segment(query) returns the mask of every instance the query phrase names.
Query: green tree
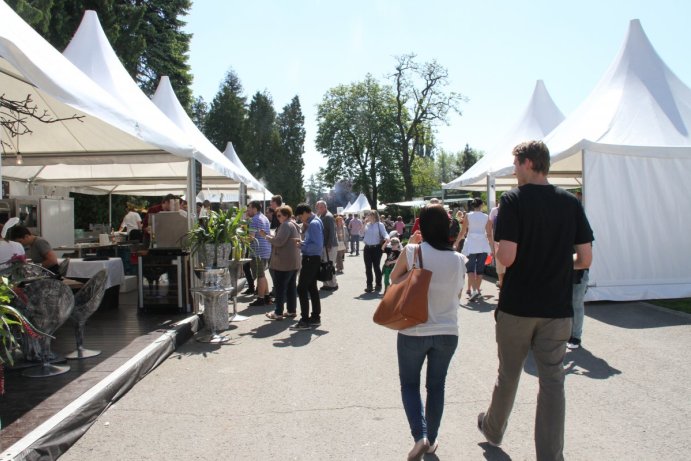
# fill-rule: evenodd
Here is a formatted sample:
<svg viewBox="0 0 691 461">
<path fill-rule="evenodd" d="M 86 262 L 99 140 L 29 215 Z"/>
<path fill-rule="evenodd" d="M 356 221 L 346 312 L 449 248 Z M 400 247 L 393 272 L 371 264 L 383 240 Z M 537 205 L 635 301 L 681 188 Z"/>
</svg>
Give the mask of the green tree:
<svg viewBox="0 0 691 461">
<path fill-rule="evenodd" d="M 436 169 L 435 160 L 429 157 L 422 157 L 416 156 L 413 162 L 412 169 L 413 185 L 417 194 L 421 196 L 431 195 L 440 188 L 440 183 L 436 174 Z"/>
<path fill-rule="evenodd" d="M 305 187 L 306 191 L 305 196 L 305 201 L 313 206 L 315 205 L 317 201 L 321 198 L 326 191 L 328 191 L 328 186 L 324 179 L 324 170 L 322 167 L 317 174 L 310 175 L 308 179 Z"/>
<path fill-rule="evenodd" d="M 379 84 L 369 73 L 364 81 L 351 84 L 338 86 L 329 90 L 318 107 L 318 132 L 316 142 L 317 149 L 327 158 L 327 166 L 324 170 L 324 177 L 329 184 L 334 184 L 340 179 L 351 179 L 355 189 L 365 194 L 371 206 L 375 208 L 378 198 L 380 181 L 384 170 L 391 171 L 393 167 L 395 126 L 394 121 L 395 101 L 390 88 Z"/>
<path fill-rule="evenodd" d="M 464 100 L 463 96 L 453 92 L 447 92 L 445 88 L 449 85 L 448 70 L 435 61 L 420 64 L 416 62 L 414 53 L 397 57 L 395 71 L 391 76 L 395 93 L 396 109 L 395 121 L 398 150 L 398 160 L 405 187 L 405 199 L 411 200 L 415 192 L 413 183 L 412 166 L 415 159 L 421 152 L 427 152 L 427 147 L 421 151 L 421 146 L 431 146 L 431 132 L 437 123 L 448 123 L 448 115 L 451 110 L 460 114 L 460 103 Z"/>
<path fill-rule="evenodd" d="M 207 104 L 203 97 L 197 96 L 192 104 L 191 109 L 191 113 L 190 117 L 193 122 L 200 131 L 204 132 L 209 109 Z"/>
<path fill-rule="evenodd" d="M 471 148 L 467 143 L 462 153 L 457 154 L 455 164 L 455 168 L 452 180 L 453 179 L 461 175 L 471 167 L 483 156 L 482 152 Z"/>
<path fill-rule="evenodd" d="M 188 59 L 189 46 L 191 34 L 184 33 L 182 29 L 185 24 L 180 18 L 188 15 L 192 0 L 9 0 L 9 5 L 57 49 L 64 50 L 76 31 L 86 10 L 96 11 L 104 31 L 116 53 L 129 73 L 138 83 L 146 94 L 152 95 L 160 76 L 168 75 L 182 105 L 189 110 L 192 100 L 190 87 L 192 80 Z"/>
<path fill-rule="evenodd" d="M 455 165 L 457 156 L 450 153 L 442 149 L 441 149 L 435 157 L 435 176 L 440 183 L 446 183 L 457 177 Z"/>
<path fill-rule="evenodd" d="M 269 189 L 273 191 L 280 190 L 281 178 L 287 167 L 287 159 L 282 155 L 281 142 L 276 120 L 277 116 L 273 106 L 272 97 L 266 92 L 257 92 L 253 97 L 249 107 L 246 125 L 247 131 L 246 141 L 247 145 L 245 152 L 239 155 L 244 164 L 255 177 L 264 179 Z"/>
<path fill-rule="evenodd" d="M 232 142 L 241 159 L 246 152 L 246 128 L 247 108 L 242 86 L 238 75 L 231 69 L 226 75 L 209 107 L 203 132 L 208 139 L 221 151 L 225 150 L 227 142 Z"/>
<path fill-rule="evenodd" d="M 301 110 L 300 100 L 296 94 L 289 104 L 285 105 L 277 120 L 281 146 L 281 153 L 280 157 L 286 168 L 273 179 L 278 188 L 274 192 L 282 195 L 285 202 L 294 206 L 304 200 L 305 192 L 303 185 L 303 180 L 304 161 L 303 157 L 306 132 L 304 126 L 304 116 Z"/>
</svg>

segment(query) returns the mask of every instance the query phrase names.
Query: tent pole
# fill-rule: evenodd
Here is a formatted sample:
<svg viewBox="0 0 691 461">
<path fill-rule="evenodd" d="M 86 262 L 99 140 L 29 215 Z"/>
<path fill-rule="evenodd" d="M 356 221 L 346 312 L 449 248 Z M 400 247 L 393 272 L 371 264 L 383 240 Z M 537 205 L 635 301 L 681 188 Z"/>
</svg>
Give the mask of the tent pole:
<svg viewBox="0 0 691 461">
<path fill-rule="evenodd" d="M 112 193 L 110 193 L 108 194 L 109 202 L 109 226 L 112 230 L 113 227 L 112 210 Z"/>
<path fill-rule="evenodd" d="M 487 189 L 486 187 L 488 212 L 496 206 L 496 179 L 492 174 L 487 174 Z"/>
</svg>

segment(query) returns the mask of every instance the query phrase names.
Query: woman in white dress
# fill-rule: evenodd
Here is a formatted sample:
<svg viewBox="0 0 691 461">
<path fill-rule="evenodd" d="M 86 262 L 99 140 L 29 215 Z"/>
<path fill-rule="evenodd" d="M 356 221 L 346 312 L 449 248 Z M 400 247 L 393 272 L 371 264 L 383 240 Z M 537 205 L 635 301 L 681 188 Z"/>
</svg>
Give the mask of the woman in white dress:
<svg viewBox="0 0 691 461">
<path fill-rule="evenodd" d="M 463 227 L 465 234 L 465 242 L 463 248 L 463 254 L 469 258 L 466 267 L 468 278 L 468 287 L 469 301 L 478 301 L 481 295 L 480 288 L 485 266 L 485 261 L 488 255 L 491 251 L 490 243 L 493 239 L 492 234 L 492 224 L 487 214 L 481 211 L 483 203 L 482 199 L 476 198 L 470 203 L 471 211 L 464 216 Z"/>
</svg>

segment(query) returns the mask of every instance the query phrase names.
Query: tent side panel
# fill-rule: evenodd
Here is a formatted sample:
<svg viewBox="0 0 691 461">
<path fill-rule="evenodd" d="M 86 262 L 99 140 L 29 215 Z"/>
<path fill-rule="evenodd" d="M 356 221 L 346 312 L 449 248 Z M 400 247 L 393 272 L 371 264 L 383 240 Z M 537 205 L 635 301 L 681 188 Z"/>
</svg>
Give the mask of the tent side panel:
<svg viewBox="0 0 691 461">
<path fill-rule="evenodd" d="M 691 158 L 647 158 L 588 151 L 584 162 L 585 178 L 586 212 L 595 233 L 594 256 L 590 277 L 591 283 L 586 300 L 606 300 L 621 301 L 645 299 L 687 297 L 691 295 L 691 274 L 689 257 L 691 253 L 691 213 L 686 212 L 691 194 Z"/>
</svg>

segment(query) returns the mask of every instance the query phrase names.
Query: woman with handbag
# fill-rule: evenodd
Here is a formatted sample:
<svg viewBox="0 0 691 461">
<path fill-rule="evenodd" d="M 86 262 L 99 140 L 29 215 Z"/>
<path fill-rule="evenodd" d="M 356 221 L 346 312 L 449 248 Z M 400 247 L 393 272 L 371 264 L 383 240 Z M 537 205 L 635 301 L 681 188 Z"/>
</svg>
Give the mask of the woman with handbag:
<svg viewBox="0 0 691 461">
<path fill-rule="evenodd" d="M 370 210 L 368 215 L 363 238 L 365 246 L 364 251 L 364 259 L 366 274 L 366 287 L 365 291 L 369 293 L 373 291 L 381 291 L 382 287 L 382 282 L 381 259 L 383 253 L 382 248 L 382 244 L 388 240 L 388 234 L 383 223 L 380 222 L 379 213 L 375 210 Z M 373 290 L 373 282 L 377 283 Z M 372 273 L 374 270 L 374 278 Z"/>
<path fill-rule="evenodd" d="M 417 253 L 423 268 L 432 272 L 428 293 L 428 321 L 399 331 L 397 345 L 400 383 L 403 404 L 415 444 L 408 455 L 408 460 L 420 460 L 425 453 L 434 453 L 438 446 L 437 436 L 443 412 L 445 383 L 448 368 L 458 343 L 458 309 L 465 273 L 465 257 L 453 251 L 448 239 L 449 217 L 442 205 L 430 205 L 420 211 L 420 231 L 413 235 L 398 260 L 391 275 L 394 284 L 403 281 L 407 272 L 412 270 Z M 420 393 L 421 369 L 427 359 L 426 383 L 427 401 L 423 407 Z"/>
<path fill-rule="evenodd" d="M 274 312 L 266 313 L 266 317 L 272 320 L 279 320 L 296 317 L 297 299 L 296 281 L 298 272 L 301 267 L 301 258 L 300 249 L 295 243 L 300 237 L 300 231 L 297 225 L 292 220 L 292 210 L 290 206 L 285 205 L 278 208 L 275 212 L 280 225 L 273 236 L 260 229 L 258 233 L 272 245 L 272 252 L 270 262 L 270 267 L 274 273 L 275 308 Z M 287 305 L 287 311 L 284 315 L 284 305 Z"/>
</svg>

